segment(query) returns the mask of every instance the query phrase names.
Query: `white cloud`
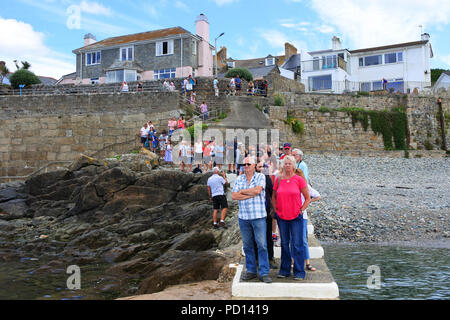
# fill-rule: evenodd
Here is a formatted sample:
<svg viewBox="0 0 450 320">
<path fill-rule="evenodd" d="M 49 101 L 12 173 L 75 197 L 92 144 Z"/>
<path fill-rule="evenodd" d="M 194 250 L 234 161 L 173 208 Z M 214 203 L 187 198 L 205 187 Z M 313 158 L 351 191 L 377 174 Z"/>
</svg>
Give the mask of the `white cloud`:
<svg viewBox="0 0 450 320">
<path fill-rule="evenodd" d="M 319 31 L 321 33 L 325 33 L 325 34 L 329 33 L 333 33 L 335 31 L 333 27 L 326 25 L 320 25 L 315 28 L 315 30 Z"/>
<path fill-rule="evenodd" d="M 85 1 L 83 0 L 80 5 L 80 7 L 81 11 L 86 13 L 98 15 L 112 16 L 113 15 L 113 11 L 111 9 L 107 8 L 100 4 L 96 2 L 91 2 Z"/>
<path fill-rule="evenodd" d="M 190 10 L 188 6 L 184 3 L 181 1 L 176 1 L 175 3 L 175 7 L 179 9 L 183 10 L 187 12 L 190 12 Z"/>
<path fill-rule="evenodd" d="M 318 13 L 323 22 L 329 25 L 335 26 L 342 35 L 344 40 L 350 43 L 353 49 L 410 41 L 415 41 L 420 39 L 420 30 L 418 25 L 422 25 L 425 31 L 431 27 L 438 27 L 450 23 L 450 1 L 434 0 L 429 0 L 425 1 L 421 0 L 374 0 L 370 1 L 348 0 L 335 1 L 329 0 L 311 0 L 311 8 Z"/>
<path fill-rule="evenodd" d="M 302 49 L 306 50 L 307 48 L 307 44 L 303 41 L 301 41 L 294 39 L 289 38 L 288 36 L 281 32 L 277 30 L 260 30 L 259 32 L 260 36 L 268 42 L 271 46 L 272 47 L 279 50 L 284 50 L 284 46 L 286 42 L 287 42 L 295 46 L 298 50 Z"/>
<path fill-rule="evenodd" d="M 9 31 L 0 33 L 0 55 L 1 59 L 5 61 L 7 66 L 12 73 L 16 70 L 13 60 L 17 60 L 20 64 L 21 61 L 28 61 L 31 65 L 31 71 L 40 76 L 49 76 L 58 79 L 63 75 L 74 72 L 76 68 L 74 63 L 69 62 L 75 58 L 53 51 L 44 44 L 45 35 L 41 32 L 35 31 L 31 25 L 14 19 L 5 19 L 0 16 L 0 30 L 7 30 Z"/>
<path fill-rule="evenodd" d="M 159 16 L 159 14 L 155 6 L 154 6 L 150 4 L 144 4 L 142 8 L 145 12 L 155 18 Z"/>
<path fill-rule="evenodd" d="M 211 0 L 214 2 L 219 6 L 221 6 L 233 3 L 233 2 L 237 2 L 240 0 Z"/>
</svg>

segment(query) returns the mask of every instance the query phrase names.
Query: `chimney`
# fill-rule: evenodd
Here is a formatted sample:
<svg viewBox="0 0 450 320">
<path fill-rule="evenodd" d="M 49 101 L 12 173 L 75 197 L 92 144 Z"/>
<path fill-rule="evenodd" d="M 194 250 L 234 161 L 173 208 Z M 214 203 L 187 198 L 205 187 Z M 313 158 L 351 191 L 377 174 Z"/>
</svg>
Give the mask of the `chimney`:
<svg viewBox="0 0 450 320">
<path fill-rule="evenodd" d="M 341 50 L 341 43 L 339 38 L 335 36 L 332 39 L 332 49 L 333 51 L 340 50 Z"/>
<path fill-rule="evenodd" d="M 218 67 L 219 69 L 224 67 L 226 66 L 227 54 L 227 48 L 224 46 L 220 48 L 217 53 L 218 61 Z"/>
<path fill-rule="evenodd" d="M 421 40 L 428 41 L 429 41 L 430 37 L 431 36 L 427 33 L 423 33 L 421 36 Z"/>
<path fill-rule="evenodd" d="M 96 42 L 96 37 L 90 33 L 89 33 L 84 36 L 84 46 L 86 46 L 92 44 Z"/>
<path fill-rule="evenodd" d="M 207 18 L 204 14 L 200 14 L 197 18 L 195 22 L 196 22 L 196 34 L 201 37 L 204 38 L 202 39 L 208 43 L 209 43 L 209 23 Z"/>
<path fill-rule="evenodd" d="M 292 45 L 291 44 L 286 42 L 285 45 L 285 62 L 288 61 L 289 58 L 294 55 L 297 54 L 297 48 Z"/>
</svg>

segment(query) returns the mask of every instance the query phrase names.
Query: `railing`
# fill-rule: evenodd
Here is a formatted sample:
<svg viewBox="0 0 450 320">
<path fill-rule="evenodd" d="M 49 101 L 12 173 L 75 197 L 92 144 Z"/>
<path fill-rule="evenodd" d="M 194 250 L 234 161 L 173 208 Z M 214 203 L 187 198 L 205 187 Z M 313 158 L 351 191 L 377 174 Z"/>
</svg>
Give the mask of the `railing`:
<svg viewBox="0 0 450 320">
<path fill-rule="evenodd" d="M 334 69 L 340 68 L 346 71 L 347 71 L 347 62 L 343 59 L 340 57 L 332 56 L 334 57 L 326 57 L 312 60 L 302 61 L 301 64 L 302 68 L 302 72 L 308 72 L 325 70 Z"/>
<path fill-rule="evenodd" d="M 384 87 L 382 81 L 354 82 L 356 81 L 336 81 L 310 78 L 301 80 L 305 87 L 305 92 L 313 92 L 336 93 L 338 94 L 354 92 L 372 92 L 385 91 L 391 93 L 413 94 L 414 92 L 425 94 L 432 93 L 432 88 L 430 83 L 426 82 L 404 81 L 388 81 Z"/>
</svg>

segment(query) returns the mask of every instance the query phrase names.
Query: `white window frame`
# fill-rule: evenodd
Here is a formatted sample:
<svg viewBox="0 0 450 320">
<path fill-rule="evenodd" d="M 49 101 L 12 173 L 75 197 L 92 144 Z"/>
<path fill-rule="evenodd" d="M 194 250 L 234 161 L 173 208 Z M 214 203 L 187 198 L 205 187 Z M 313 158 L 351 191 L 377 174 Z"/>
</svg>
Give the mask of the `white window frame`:
<svg viewBox="0 0 450 320">
<path fill-rule="evenodd" d="M 275 65 L 275 58 L 273 57 L 271 58 L 266 58 L 265 61 L 265 66 L 270 66 Z M 271 63 L 268 62 L 271 61 Z"/>
<path fill-rule="evenodd" d="M 94 52 L 89 52 L 85 53 L 85 65 L 88 66 L 96 65 L 101 64 L 101 56 L 101 51 L 96 51 Z M 96 62 L 94 63 L 92 63 L 92 58 L 94 54 L 96 58 L 95 57 Z M 88 55 L 90 55 L 91 59 L 88 60 Z M 99 58 L 100 58 L 100 59 L 96 59 Z"/>
<path fill-rule="evenodd" d="M 161 74 L 170 74 L 169 78 L 166 79 L 172 79 L 176 77 L 176 68 L 165 68 L 167 69 L 160 69 L 154 70 L 154 80 L 165 79 L 167 78 L 161 78 Z M 165 71 L 169 70 L 169 72 L 165 72 Z M 163 70 L 163 72 L 159 72 L 162 71 Z"/>
<path fill-rule="evenodd" d="M 172 39 L 168 39 L 170 40 L 156 42 L 155 51 L 156 56 L 162 56 L 173 55 L 174 53 L 174 40 Z M 167 53 L 164 54 L 163 51 L 163 46 L 164 42 L 167 42 Z"/>
<path fill-rule="evenodd" d="M 192 52 L 193 55 L 197 55 L 197 41 L 193 40 L 192 45 L 193 45 Z"/>
<path fill-rule="evenodd" d="M 382 65 L 384 64 L 384 54 L 380 53 L 381 54 L 376 54 L 368 55 L 361 57 L 359 57 L 363 59 L 363 66 L 359 66 L 360 69 L 361 68 L 370 67 Z M 373 57 L 376 56 L 380 56 L 381 58 L 381 60 L 379 64 L 366 65 L 366 58 L 369 57 Z M 359 65 L 359 63 L 357 64 Z"/>
<path fill-rule="evenodd" d="M 127 47 L 121 47 L 119 51 L 119 60 L 122 61 L 133 61 L 134 59 L 135 54 L 134 53 L 134 46 L 131 46 Z M 126 59 L 124 60 L 122 60 L 122 52 L 124 48 L 126 51 Z M 129 59 L 129 51 L 130 47 L 132 50 L 132 59 Z"/>
</svg>

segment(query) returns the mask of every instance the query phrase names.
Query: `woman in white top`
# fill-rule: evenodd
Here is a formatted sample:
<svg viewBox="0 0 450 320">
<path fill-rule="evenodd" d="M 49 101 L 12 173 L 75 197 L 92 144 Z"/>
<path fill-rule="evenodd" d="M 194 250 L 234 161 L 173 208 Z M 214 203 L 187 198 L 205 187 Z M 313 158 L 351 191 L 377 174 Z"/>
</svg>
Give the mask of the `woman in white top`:
<svg viewBox="0 0 450 320">
<path fill-rule="evenodd" d="M 123 81 L 123 82 L 120 89 L 121 92 L 128 92 L 129 90 L 128 86 L 126 81 Z"/>
<path fill-rule="evenodd" d="M 200 139 L 198 139 L 196 143 L 194 145 L 194 150 L 195 154 L 194 158 L 196 165 L 200 168 L 202 161 L 203 149 L 203 145 Z"/>
</svg>

